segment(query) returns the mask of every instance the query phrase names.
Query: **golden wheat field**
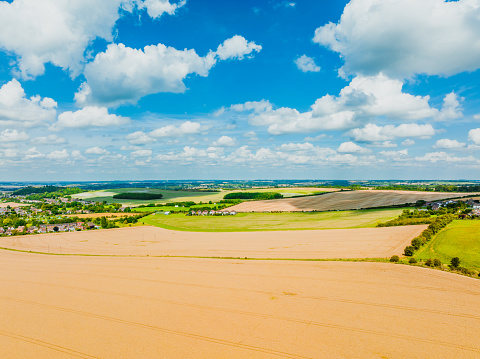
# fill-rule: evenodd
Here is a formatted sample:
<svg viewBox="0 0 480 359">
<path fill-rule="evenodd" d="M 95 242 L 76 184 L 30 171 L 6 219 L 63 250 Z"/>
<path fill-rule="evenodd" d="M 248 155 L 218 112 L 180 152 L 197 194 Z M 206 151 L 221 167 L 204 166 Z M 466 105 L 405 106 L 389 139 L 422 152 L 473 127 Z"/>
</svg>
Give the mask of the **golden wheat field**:
<svg viewBox="0 0 480 359">
<path fill-rule="evenodd" d="M 145 226 L 103 230 L 41 234 L 37 235 L 0 237 L 0 247 L 28 251 L 47 253 L 101 255 L 178 256 L 273 258 L 314 259 L 337 258 L 366 258 L 389 257 L 393 255 L 401 255 L 405 246 L 409 245 L 411 240 L 422 232 L 427 225 L 414 226 L 321 230 L 254 232 L 192 232 L 174 231 L 156 227 Z"/>
<path fill-rule="evenodd" d="M 421 268 L 380 263 L 218 260 L 214 259 L 87 257 L 53 256 L 5 251 L 0 251 L 0 303 L 2 310 L 0 325 L 1 358 L 67 359 L 72 358 L 98 359 L 205 358 L 369 358 L 480 358 L 478 299 L 480 295 L 480 281 L 448 273 Z"/>
</svg>

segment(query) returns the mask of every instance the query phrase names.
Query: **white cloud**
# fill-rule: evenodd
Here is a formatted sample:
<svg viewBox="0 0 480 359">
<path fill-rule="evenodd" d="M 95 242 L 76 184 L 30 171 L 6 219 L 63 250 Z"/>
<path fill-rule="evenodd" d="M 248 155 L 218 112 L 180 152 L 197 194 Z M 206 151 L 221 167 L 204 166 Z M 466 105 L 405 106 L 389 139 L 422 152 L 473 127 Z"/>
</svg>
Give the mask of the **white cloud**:
<svg viewBox="0 0 480 359">
<path fill-rule="evenodd" d="M 186 0 L 179 1 L 178 3 L 170 3 L 169 0 L 138 0 L 136 2 L 138 9 L 146 9 L 149 16 L 155 19 L 160 17 L 165 13 L 170 14 L 168 15 L 173 15 L 176 11 L 178 9 L 186 4 Z"/>
<path fill-rule="evenodd" d="M 47 122 L 53 121 L 56 116 L 56 109 L 57 103 L 51 98 L 42 98 L 38 95 L 27 98 L 24 90 L 21 85 L 16 79 L 12 79 L 11 81 L 3 85 L 0 89 L 0 125 L 9 125 L 32 126 Z"/>
<path fill-rule="evenodd" d="M 250 131 L 248 132 L 243 134 L 243 137 L 254 139 L 257 139 L 257 135 L 255 131 Z"/>
<path fill-rule="evenodd" d="M 259 101 L 249 101 L 242 104 L 237 104 L 231 105 L 229 109 L 233 111 L 240 112 L 248 111 L 252 111 L 252 110 L 256 113 L 260 113 L 266 111 L 271 111 L 273 107 L 271 103 L 267 100 L 263 100 Z"/>
<path fill-rule="evenodd" d="M 29 136 L 24 132 L 20 132 L 16 130 L 12 130 L 8 129 L 1 132 L 0 133 L 0 143 L 11 142 L 16 142 L 25 141 L 29 139 Z"/>
<path fill-rule="evenodd" d="M 69 159 L 70 155 L 65 148 L 64 150 L 59 151 L 61 150 L 54 151 L 49 154 L 46 156 L 48 159 L 57 160 L 64 160 Z"/>
<path fill-rule="evenodd" d="M 296 133 L 305 133 L 324 130 L 339 130 L 351 128 L 358 126 L 374 117 L 384 117 L 396 121 L 415 121 L 437 117 L 442 113 L 428 104 L 429 97 L 415 96 L 402 92 L 403 82 L 390 79 L 382 74 L 370 77 L 358 76 L 352 80 L 350 84 L 341 90 L 339 96 L 326 95 L 318 99 L 311 107 L 311 111 L 303 112 L 290 108 L 281 108 L 273 110 L 270 103 L 265 100 L 255 109 L 256 113 L 250 115 L 249 122 L 255 126 L 268 126 L 268 131 L 273 134 Z M 235 111 L 248 110 L 241 105 L 234 105 L 230 108 Z"/>
<path fill-rule="evenodd" d="M 242 36 L 236 36 L 225 41 L 215 53 L 211 51 L 204 57 L 199 56 L 194 50 L 179 50 L 162 44 L 147 46 L 142 50 L 127 47 L 123 44 L 109 44 L 105 52 L 97 54 L 94 60 L 86 65 L 84 73 L 87 81 L 81 85 L 74 97 L 78 105 L 93 104 L 116 106 L 126 103 L 135 103 L 142 97 L 147 95 L 165 92 L 182 93 L 187 89 L 183 81 L 191 74 L 207 77 L 211 68 L 216 64 L 218 58 L 222 59 L 235 58 L 241 59 L 254 50 L 258 51 L 262 48 L 252 42 L 247 42 Z"/>
<path fill-rule="evenodd" d="M 68 128 L 78 128 L 101 127 L 107 127 L 120 126 L 129 123 L 130 119 L 125 117 L 109 114 L 106 107 L 88 106 L 75 112 L 69 111 L 64 112 L 58 116 L 58 122 L 56 123 L 59 127 Z"/>
<path fill-rule="evenodd" d="M 47 145 L 52 144 L 63 144 L 67 142 L 65 138 L 60 137 L 54 134 L 43 137 L 37 137 L 32 139 L 31 142 L 37 144 L 43 144 Z"/>
<path fill-rule="evenodd" d="M 433 153 L 428 153 L 421 157 L 416 157 L 415 159 L 416 161 L 425 162 L 438 163 L 436 162 L 459 163 L 478 164 L 480 161 L 472 156 L 464 157 L 458 157 L 452 156 L 444 152 L 431 152 Z"/>
<path fill-rule="evenodd" d="M 247 55 L 249 55 L 253 52 L 260 52 L 263 46 L 247 41 L 243 36 L 236 35 L 224 41 L 223 44 L 219 45 L 215 53 L 220 60 L 233 59 L 237 59 L 241 60 Z"/>
<path fill-rule="evenodd" d="M 187 135 L 191 135 L 200 133 L 202 129 L 202 125 L 197 122 L 187 121 L 178 126 L 172 125 L 168 125 L 154 130 L 148 135 L 155 138 L 174 137 L 179 137 Z"/>
<path fill-rule="evenodd" d="M 423 138 L 428 138 L 435 135 L 435 129 L 429 124 L 422 125 L 416 124 L 402 124 L 398 126 L 391 125 L 381 126 L 373 124 L 368 124 L 363 128 L 352 129 L 348 134 L 357 141 L 366 142 L 377 142 L 391 140 L 398 138 L 408 138 L 412 137 Z"/>
<path fill-rule="evenodd" d="M 404 146 L 411 146 L 415 144 L 415 141 L 414 141 L 410 139 L 408 139 L 404 140 L 401 144 Z"/>
<path fill-rule="evenodd" d="M 68 71 L 74 76 L 80 75 L 85 59 L 86 48 L 97 38 L 102 38 L 109 42 L 113 41 L 112 30 L 119 16 L 119 6 L 131 11 L 136 4 L 140 9 L 145 8 L 150 16 L 157 18 L 163 13 L 173 14 L 177 8 L 184 4 L 171 4 L 166 0 L 68 0 L 15 0 L 11 3 L 4 1 L 0 1 L 0 47 L 16 55 L 18 64 L 18 71 L 25 78 L 34 77 L 44 73 L 46 63 L 51 63 Z"/>
<path fill-rule="evenodd" d="M 408 156 L 408 150 L 406 149 L 398 151 L 381 151 L 378 153 L 386 157 L 395 158 L 401 158 L 407 156 Z"/>
<path fill-rule="evenodd" d="M 141 131 L 137 131 L 126 136 L 125 138 L 130 144 L 135 145 L 140 145 L 150 143 L 156 141 L 156 140 L 152 138 L 143 132 Z"/>
<path fill-rule="evenodd" d="M 152 154 L 152 150 L 138 150 L 131 153 L 132 158 L 133 157 L 150 157 Z"/>
<path fill-rule="evenodd" d="M 468 139 L 471 141 L 473 141 L 476 145 L 480 145 L 480 128 L 476 128 L 478 129 L 473 129 L 469 131 L 468 135 Z"/>
<path fill-rule="evenodd" d="M 45 157 L 45 154 L 42 153 L 37 150 L 36 147 L 31 147 L 33 148 L 28 149 L 25 154 L 25 158 L 28 159 L 42 158 Z"/>
<path fill-rule="evenodd" d="M 236 144 L 236 140 L 235 139 L 228 136 L 221 136 L 217 141 L 213 142 L 212 146 L 217 147 L 230 147 L 235 145 Z"/>
<path fill-rule="evenodd" d="M 327 136 L 326 134 L 321 134 L 319 135 L 318 135 L 314 137 L 306 137 L 304 140 L 304 141 L 311 142 L 319 141 L 328 137 Z"/>
<path fill-rule="evenodd" d="M 446 1 L 442 0 L 352 0 L 346 6 L 338 24 L 329 23 L 315 30 L 314 41 L 339 53 L 346 62 L 341 72 L 346 73 L 373 75 L 382 72 L 392 77 L 409 78 L 416 74 L 443 75 L 447 76 L 466 71 L 474 71 L 480 67 L 480 29 L 477 25 L 480 14 L 480 7 L 477 0 Z"/>
<path fill-rule="evenodd" d="M 106 150 L 97 146 L 96 147 L 92 147 L 87 149 L 85 152 L 87 154 L 104 155 L 109 154 L 109 151 Z"/>
<path fill-rule="evenodd" d="M 461 109 L 460 101 L 463 101 L 463 98 L 460 98 L 456 93 L 452 92 L 445 96 L 443 105 L 442 109 L 438 115 L 437 114 L 436 120 L 445 121 L 457 119 L 463 117 L 462 107 Z"/>
<path fill-rule="evenodd" d="M 462 143 L 456 140 L 445 139 L 441 139 L 437 141 L 434 147 L 440 149 L 456 149 L 463 148 L 467 145 L 464 143 Z"/>
<path fill-rule="evenodd" d="M 337 150 L 338 152 L 343 153 L 366 153 L 371 151 L 358 145 L 353 142 L 349 141 L 351 142 L 345 142 L 340 145 Z"/>
<path fill-rule="evenodd" d="M 305 72 L 318 72 L 322 69 L 321 68 L 315 64 L 315 62 L 313 58 L 309 57 L 304 54 L 298 58 L 294 61 L 300 71 Z"/>
</svg>

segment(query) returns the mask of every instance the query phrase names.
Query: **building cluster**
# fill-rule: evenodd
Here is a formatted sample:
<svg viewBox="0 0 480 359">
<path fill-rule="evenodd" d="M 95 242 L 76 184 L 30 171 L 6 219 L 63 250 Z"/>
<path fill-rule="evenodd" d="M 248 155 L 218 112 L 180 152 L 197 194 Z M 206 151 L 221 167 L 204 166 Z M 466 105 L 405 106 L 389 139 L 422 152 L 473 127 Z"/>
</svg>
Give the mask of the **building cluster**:
<svg viewBox="0 0 480 359">
<path fill-rule="evenodd" d="M 0 235 L 13 235 L 21 233 L 30 234 L 40 234 L 62 232 L 70 232 L 87 230 L 94 229 L 98 229 L 101 227 L 91 222 L 83 223 L 85 222 L 76 222 L 72 223 L 52 224 L 44 224 L 37 226 L 29 226 L 31 227 L 22 226 L 14 227 L 10 226 L 5 228 L 0 226 Z"/>
<path fill-rule="evenodd" d="M 235 211 L 224 211 L 204 210 L 200 210 L 198 211 L 193 211 L 189 212 L 189 215 L 194 216 L 222 216 L 235 215 L 238 213 Z"/>
</svg>

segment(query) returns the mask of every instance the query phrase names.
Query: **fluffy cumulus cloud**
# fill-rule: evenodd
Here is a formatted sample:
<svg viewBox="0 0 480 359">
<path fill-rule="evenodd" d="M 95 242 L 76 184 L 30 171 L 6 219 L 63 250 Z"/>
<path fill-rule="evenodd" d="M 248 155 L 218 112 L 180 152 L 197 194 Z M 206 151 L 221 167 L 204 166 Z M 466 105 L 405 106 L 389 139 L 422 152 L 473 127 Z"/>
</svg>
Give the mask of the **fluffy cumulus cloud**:
<svg viewBox="0 0 480 359">
<path fill-rule="evenodd" d="M 182 0 L 176 3 L 172 3 L 168 0 L 136 0 L 129 3 L 127 2 L 124 6 L 124 8 L 129 9 L 132 5 L 136 5 L 138 9 L 146 9 L 149 16 L 155 19 L 160 17 L 165 13 L 171 15 L 173 15 L 176 11 L 178 9 L 186 4 L 186 0 Z"/>
<path fill-rule="evenodd" d="M 81 128 L 104 127 L 109 127 L 120 126 L 129 123 L 130 119 L 125 117 L 109 114 L 106 107 L 88 106 L 75 112 L 69 111 L 64 112 L 58 116 L 57 126 L 61 128 Z"/>
<path fill-rule="evenodd" d="M 274 109 L 268 101 L 250 102 L 243 104 L 232 105 L 229 109 L 235 111 L 253 111 L 248 120 L 253 126 L 268 126 L 268 131 L 273 134 L 296 133 L 305 133 L 323 130 L 342 130 L 357 127 L 375 118 L 386 118 L 392 121 L 415 121 L 440 118 L 444 119 L 454 117 L 453 113 L 458 114 L 457 98 L 455 94 L 448 94 L 444 103 L 442 111 L 429 106 L 429 97 L 415 96 L 402 92 L 403 82 L 391 79 L 382 74 L 374 76 L 358 76 L 351 81 L 349 85 L 343 88 L 338 96 L 326 95 L 318 99 L 311 107 L 311 111 L 303 112 L 290 108 L 284 108 Z"/>
<path fill-rule="evenodd" d="M 429 124 L 420 125 L 418 124 L 402 124 L 398 126 L 393 125 L 379 126 L 375 124 L 368 124 L 364 127 L 351 130 L 348 134 L 356 141 L 365 142 L 377 142 L 391 140 L 398 138 L 429 138 L 436 133 L 435 129 Z"/>
<path fill-rule="evenodd" d="M 131 153 L 132 158 L 133 157 L 150 157 L 152 154 L 152 150 L 138 150 Z"/>
<path fill-rule="evenodd" d="M 216 63 L 218 59 L 236 58 L 241 59 L 255 49 L 258 51 L 262 48 L 238 35 L 233 38 L 225 41 L 216 53 L 211 51 L 205 56 L 200 56 L 192 49 L 179 50 L 162 44 L 147 46 L 143 49 L 134 49 L 121 44 L 109 44 L 105 52 L 97 54 L 94 60 L 86 65 L 84 73 L 87 81 L 82 84 L 75 96 L 78 105 L 93 104 L 99 104 L 111 106 L 115 106 L 125 103 L 136 103 L 140 98 L 150 94 L 166 92 L 177 93 L 182 93 L 186 91 L 184 81 L 188 76 L 193 74 L 206 77 L 211 69 Z M 239 38 L 244 39 L 239 43 L 246 43 L 246 48 L 233 46 L 239 42 Z M 233 39 L 233 43 L 228 41 Z"/>
<path fill-rule="evenodd" d="M 298 69 L 305 73 L 308 72 L 318 72 L 322 69 L 321 68 L 315 64 L 315 62 L 313 58 L 309 57 L 304 54 L 298 58 L 294 61 Z"/>
<path fill-rule="evenodd" d="M 125 138 L 130 144 L 135 145 L 142 145 L 150 143 L 156 141 L 156 140 L 148 135 L 142 131 L 137 131 L 126 136 Z"/>
<path fill-rule="evenodd" d="M 52 152 L 45 156 L 49 159 L 56 160 L 68 160 L 70 157 L 70 155 L 66 149 L 62 149 L 64 150 L 60 150 L 54 151 Z"/>
<path fill-rule="evenodd" d="M 63 144 L 67 142 L 65 138 L 59 137 L 59 136 L 55 134 L 51 134 L 51 135 L 40 137 L 33 138 L 31 142 L 35 144 L 49 145 L 54 144 Z"/>
<path fill-rule="evenodd" d="M 366 153 L 371 152 L 371 151 L 358 145 L 353 142 L 349 141 L 351 142 L 345 142 L 341 144 L 337 150 L 340 153 Z"/>
<path fill-rule="evenodd" d="M 237 59 L 241 60 L 246 56 L 250 55 L 254 52 L 260 52 L 263 46 L 247 41 L 243 36 L 236 35 L 231 38 L 225 40 L 223 44 L 219 45 L 215 53 L 217 57 L 221 60 L 233 59 Z"/>
<path fill-rule="evenodd" d="M 3 85 L 0 89 L 0 125 L 31 126 L 53 121 L 56 116 L 56 110 L 57 104 L 53 99 L 46 97 L 42 99 L 39 95 L 34 96 L 27 98 L 25 91 L 19 82 L 15 78 L 9 82 Z"/>
<path fill-rule="evenodd" d="M 217 147 L 230 147 L 235 146 L 236 142 L 237 141 L 233 138 L 228 136 L 223 135 L 225 136 L 221 136 L 217 141 L 213 142 L 212 146 Z"/>
<path fill-rule="evenodd" d="M 462 143 L 456 140 L 444 139 L 439 139 L 441 140 L 437 140 L 435 146 L 433 147 L 440 149 L 456 149 L 463 148 L 467 145 L 464 143 Z"/>
<path fill-rule="evenodd" d="M 469 131 L 468 135 L 468 139 L 473 142 L 474 142 L 475 145 L 480 145 L 480 128 L 476 128 L 478 129 L 473 129 Z"/>
<path fill-rule="evenodd" d="M 97 146 L 93 147 L 92 147 L 85 150 L 85 154 L 103 155 L 105 155 L 109 153 L 110 152 L 106 150 Z"/>
<path fill-rule="evenodd" d="M 8 129 L 1 132 L 0 133 L 0 143 L 11 142 L 16 142 L 25 141 L 29 139 L 29 136 L 24 132 L 20 132 L 16 130 L 10 130 Z"/>
<path fill-rule="evenodd" d="M 197 122 L 187 121 L 178 126 L 173 125 L 169 125 L 156 129 L 149 133 L 149 136 L 155 138 L 182 137 L 180 136 L 199 134 L 202 130 L 202 125 Z"/>
<path fill-rule="evenodd" d="M 466 71 L 474 71 L 480 67 L 480 51 L 478 19 L 480 15 L 480 5 L 477 0 L 461 0 L 455 1 L 435 0 L 352 0 L 346 6 L 338 24 L 329 23 L 316 29 L 314 41 L 340 54 L 345 62 L 342 72 L 347 73 L 371 75 L 381 72 L 393 77 L 408 78 L 416 74 L 443 75 L 447 76 Z"/>
<path fill-rule="evenodd" d="M 182 6 L 184 2 L 171 4 L 168 0 L 68 0 L 15 0 L 11 2 L 0 1 L 0 47 L 16 55 L 18 64 L 18 72 L 25 78 L 37 76 L 44 73 L 46 63 L 50 63 L 69 71 L 72 75 L 76 76 L 81 72 L 85 59 L 86 50 L 95 38 L 102 38 L 109 42 L 113 40 L 112 31 L 115 24 L 119 17 L 119 10 L 122 6 L 125 10 L 146 9 L 149 15 L 156 18 L 164 13 L 173 14 L 178 7 Z"/>
<path fill-rule="evenodd" d="M 472 156 L 464 157 L 459 157 L 450 155 L 445 152 L 432 152 L 420 157 L 415 157 L 415 160 L 421 162 L 428 162 L 432 163 L 443 162 L 455 164 L 467 164 L 471 165 L 480 163 L 480 161 Z"/>
</svg>

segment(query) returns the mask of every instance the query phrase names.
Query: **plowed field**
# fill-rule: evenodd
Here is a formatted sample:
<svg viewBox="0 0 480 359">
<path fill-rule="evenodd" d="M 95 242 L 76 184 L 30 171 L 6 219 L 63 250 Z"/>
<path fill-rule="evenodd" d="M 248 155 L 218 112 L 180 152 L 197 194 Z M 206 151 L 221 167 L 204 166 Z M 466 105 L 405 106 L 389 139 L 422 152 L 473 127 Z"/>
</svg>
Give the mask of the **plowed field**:
<svg viewBox="0 0 480 359">
<path fill-rule="evenodd" d="M 327 193 L 322 195 L 296 198 L 289 198 L 274 200 L 244 202 L 226 209 L 226 211 L 249 212 L 295 211 L 319 211 L 344 210 L 381 207 L 397 205 L 402 205 L 408 203 L 414 203 L 419 200 L 434 201 L 450 198 L 463 197 L 473 193 L 446 193 L 403 191 L 361 190 L 358 191 L 346 191 Z"/>
</svg>

